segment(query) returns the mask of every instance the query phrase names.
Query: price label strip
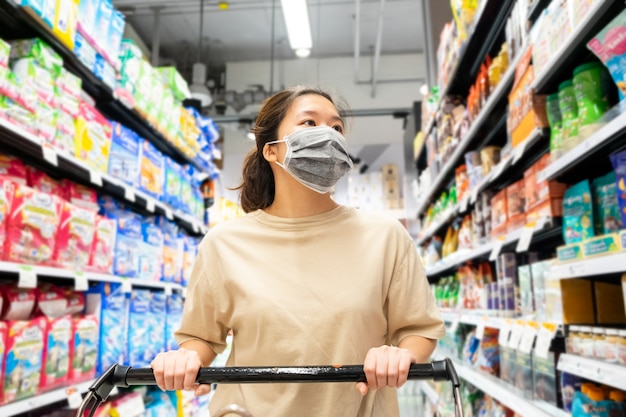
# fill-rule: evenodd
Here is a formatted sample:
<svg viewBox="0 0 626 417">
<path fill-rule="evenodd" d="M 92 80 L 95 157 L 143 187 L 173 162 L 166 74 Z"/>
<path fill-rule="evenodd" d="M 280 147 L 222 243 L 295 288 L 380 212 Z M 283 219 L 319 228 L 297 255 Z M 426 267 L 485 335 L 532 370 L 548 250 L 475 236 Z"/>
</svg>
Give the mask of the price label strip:
<svg viewBox="0 0 626 417">
<path fill-rule="evenodd" d="M 37 288 L 37 275 L 34 267 L 25 265 L 21 265 L 18 269 L 18 288 L 25 288 L 30 289 Z"/>
<path fill-rule="evenodd" d="M 98 172 L 94 170 L 89 170 L 90 176 L 90 182 L 95 185 L 99 187 L 103 187 L 103 180 L 102 175 Z"/>
<path fill-rule="evenodd" d="M 535 356 L 545 359 L 547 359 L 551 344 L 556 334 L 558 327 L 556 324 L 548 323 L 542 323 L 537 334 L 536 344 L 534 350 Z"/>
<path fill-rule="evenodd" d="M 496 261 L 501 252 L 505 242 L 506 236 L 500 236 L 494 243 L 494 245 L 489 257 L 490 262 L 491 261 Z"/>
<path fill-rule="evenodd" d="M 134 191 L 131 187 L 127 186 L 124 186 L 124 191 L 125 199 L 131 202 L 135 202 L 136 200 L 136 196 Z"/>
<path fill-rule="evenodd" d="M 521 321 L 517 321 L 511 328 L 511 333 L 509 339 L 508 347 L 514 349 L 518 349 L 521 340 L 524 332 L 525 327 Z"/>
<path fill-rule="evenodd" d="M 482 340 L 484 338 L 485 330 L 485 322 L 483 321 L 479 321 L 477 324 L 476 329 L 475 336 L 478 340 Z"/>
<path fill-rule="evenodd" d="M 121 291 L 124 293 L 131 293 L 132 291 L 132 285 L 130 280 L 126 278 L 125 277 L 122 281 Z"/>
<path fill-rule="evenodd" d="M 508 346 L 509 340 L 509 338 L 511 334 L 511 324 L 510 320 L 505 320 L 501 326 L 499 332 L 498 343 L 502 346 Z"/>
<path fill-rule="evenodd" d="M 538 324 L 535 322 L 527 322 L 524 327 L 521 339 L 518 348 L 518 350 L 524 353 L 530 354 L 533 348 L 538 329 Z"/>
<path fill-rule="evenodd" d="M 84 273 L 82 272 L 77 272 L 74 274 L 75 284 L 75 291 L 79 292 L 83 292 L 88 290 L 89 288 L 88 280 Z"/>
<path fill-rule="evenodd" d="M 525 225 L 520 238 L 516 247 L 516 252 L 519 253 L 527 252 L 530 246 L 535 230 L 536 226 L 536 222 L 532 222 Z"/>
<path fill-rule="evenodd" d="M 46 144 L 42 145 L 42 155 L 45 161 L 56 167 L 58 167 L 58 156 L 55 150 L 50 147 Z"/>
<path fill-rule="evenodd" d="M 153 213 L 155 212 L 155 200 L 151 198 L 148 198 L 146 202 L 146 210 Z"/>
<path fill-rule="evenodd" d="M 69 408 L 74 410 L 79 408 L 82 402 L 82 396 L 80 392 L 75 388 L 77 387 L 70 387 L 65 390 L 65 392 L 67 397 L 68 405 Z"/>
</svg>

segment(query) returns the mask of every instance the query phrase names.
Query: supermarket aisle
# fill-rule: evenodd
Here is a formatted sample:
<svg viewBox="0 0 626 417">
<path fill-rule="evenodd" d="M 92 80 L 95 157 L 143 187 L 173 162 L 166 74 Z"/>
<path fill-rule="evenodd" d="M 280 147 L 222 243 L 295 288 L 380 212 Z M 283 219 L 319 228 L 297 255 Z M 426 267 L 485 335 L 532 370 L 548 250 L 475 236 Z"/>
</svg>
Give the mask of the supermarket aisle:
<svg viewBox="0 0 626 417">
<path fill-rule="evenodd" d="M 398 390 L 398 395 L 400 410 L 400 417 L 431 417 L 426 412 L 425 405 L 423 401 L 423 396 L 420 391 L 418 386 L 419 382 L 417 381 L 408 381 L 403 387 Z"/>
</svg>

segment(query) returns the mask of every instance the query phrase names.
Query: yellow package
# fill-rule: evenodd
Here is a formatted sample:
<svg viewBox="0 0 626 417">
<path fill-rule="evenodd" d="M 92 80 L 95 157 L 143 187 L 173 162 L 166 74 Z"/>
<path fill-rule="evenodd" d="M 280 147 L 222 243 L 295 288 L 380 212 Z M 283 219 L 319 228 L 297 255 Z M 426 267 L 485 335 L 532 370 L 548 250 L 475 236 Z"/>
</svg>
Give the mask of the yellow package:
<svg viewBox="0 0 626 417">
<path fill-rule="evenodd" d="M 52 31 L 61 42 L 71 50 L 74 51 L 74 41 L 76 33 L 78 10 L 80 0 L 56 0 L 55 18 L 54 19 Z"/>
<path fill-rule="evenodd" d="M 109 155 L 111 146 L 112 128 L 109 122 L 94 107 L 82 101 L 79 107 L 79 114 L 76 120 L 75 155 L 77 158 L 85 162 L 91 168 L 104 173 L 108 172 Z"/>
</svg>

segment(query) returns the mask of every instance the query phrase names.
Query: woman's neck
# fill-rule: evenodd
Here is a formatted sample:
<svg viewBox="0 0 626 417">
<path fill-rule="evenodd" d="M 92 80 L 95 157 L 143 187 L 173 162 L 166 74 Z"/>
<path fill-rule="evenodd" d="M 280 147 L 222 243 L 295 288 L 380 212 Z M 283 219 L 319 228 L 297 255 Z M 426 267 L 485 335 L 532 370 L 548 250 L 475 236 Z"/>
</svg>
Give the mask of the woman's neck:
<svg viewBox="0 0 626 417">
<path fill-rule="evenodd" d="M 325 213 L 334 209 L 340 206 L 330 196 L 330 194 L 320 194 L 305 187 L 290 187 L 282 190 L 277 187 L 273 203 L 265 209 L 267 213 L 278 217 L 291 218 L 307 217 Z"/>
</svg>

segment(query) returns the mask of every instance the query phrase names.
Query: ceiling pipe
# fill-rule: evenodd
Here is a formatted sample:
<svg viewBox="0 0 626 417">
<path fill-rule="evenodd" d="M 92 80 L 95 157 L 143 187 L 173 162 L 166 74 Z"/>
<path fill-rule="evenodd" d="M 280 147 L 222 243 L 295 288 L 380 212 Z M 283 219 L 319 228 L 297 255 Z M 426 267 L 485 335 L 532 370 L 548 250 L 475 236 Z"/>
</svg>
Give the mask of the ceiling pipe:
<svg viewBox="0 0 626 417">
<path fill-rule="evenodd" d="M 372 84 L 371 97 L 374 98 L 376 97 L 376 92 L 378 73 L 382 42 L 382 36 L 384 20 L 384 16 L 385 0 L 381 0 L 380 3 L 378 24 L 376 41 L 374 55 L 372 73 Z"/>
<path fill-rule="evenodd" d="M 361 109 L 351 110 L 348 116 L 351 117 L 363 117 L 386 116 L 391 116 L 394 118 L 406 118 L 411 111 L 411 108 L 382 108 L 380 109 Z M 255 114 L 249 114 L 247 115 L 234 115 L 212 116 L 212 119 L 217 123 L 251 123 L 256 119 L 257 115 Z"/>
<path fill-rule="evenodd" d="M 158 67 L 160 58 L 160 43 L 161 21 L 161 11 L 166 8 L 163 6 L 153 6 L 152 9 L 154 13 L 154 18 L 152 38 L 152 44 L 151 63 L 153 67 Z"/>
<path fill-rule="evenodd" d="M 355 20 L 354 43 L 354 80 L 355 84 L 359 84 L 359 70 L 360 48 L 360 8 L 361 0 L 355 0 Z"/>
</svg>

